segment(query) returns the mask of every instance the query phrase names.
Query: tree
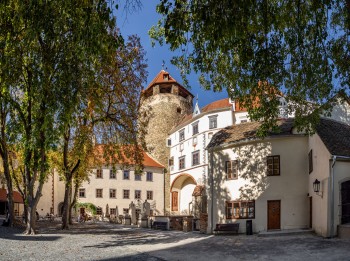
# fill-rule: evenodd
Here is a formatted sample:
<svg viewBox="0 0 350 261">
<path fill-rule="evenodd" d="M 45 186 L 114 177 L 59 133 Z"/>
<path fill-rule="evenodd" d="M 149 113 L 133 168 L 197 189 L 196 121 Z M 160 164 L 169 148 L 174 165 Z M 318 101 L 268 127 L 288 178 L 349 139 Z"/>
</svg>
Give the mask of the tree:
<svg viewBox="0 0 350 261">
<path fill-rule="evenodd" d="M 115 34 L 115 20 L 111 15 L 110 4 L 106 1 L 29 1 L 8 0 L 1 1 L 0 8 L 1 12 L 0 27 L 0 52 L 1 98 L 9 102 L 13 116 L 9 121 L 12 136 L 17 147 L 15 150 L 23 154 L 23 170 L 21 179 L 23 186 L 24 198 L 28 214 L 26 233 L 31 234 L 35 233 L 35 217 L 36 207 L 41 195 L 42 187 L 49 173 L 48 152 L 55 148 L 63 127 L 69 120 L 76 107 L 85 103 L 81 100 L 85 98 L 84 91 L 89 86 L 98 86 L 98 74 L 102 62 L 109 53 L 122 43 L 122 38 Z"/>
<path fill-rule="evenodd" d="M 273 91 L 282 90 L 295 113 L 297 125 L 315 127 L 321 110 L 327 110 L 331 108 L 330 98 L 337 92 L 341 90 L 349 91 L 350 76 L 349 72 L 350 64 L 350 2 L 346 0 L 295 1 L 241 0 L 232 1 L 228 0 L 219 1 L 211 0 L 161 0 L 156 10 L 164 17 L 150 31 L 151 37 L 162 44 L 164 40 L 170 45 L 171 50 L 179 50 L 180 54 L 171 61 L 181 68 L 183 76 L 193 71 L 200 73 L 199 81 L 204 88 L 219 91 L 226 88 L 230 96 L 238 99 L 248 108 L 252 119 L 262 119 L 266 122 L 261 126 L 265 132 L 276 123 L 278 112 L 278 102 Z M 258 98 L 260 106 L 256 106 L 255 102 Z"/>
<path fill-rule="evenodd" d="M 105 152 L 104 158 L 112 165 L 118 162 L 127 162 L 123 157 L 128 147 L 123 146 L 123 154 L 117 153 L 120 149 L 120 144 L 132 144 L 139 149 L 131 151 L 133 158 L 137 159 L 136 164 L 141 166 L 143 156 L 141 148 L 137 143 L 143 141 L 138 139 L 139 130 L 143 128 L 138 123 L 142 125 L 138 120 L 138 108 L 140 93 L 147 74 L 145 70 L 146 66 L 144 59 L 144 52 L 138 37 L 132 35 L 125 44 L 120 46 L 116 51 L 112 51 L 103 64 L 100 73 L 100 81 L 97 89 L 94 85 L 86 94 L 88 98 L 87 104 L 77 107 L 76 111 L 73 113 L 74 117 L 64 127 L 62 147 L 62 157 L 57 165 L 65 181 L 65 194 L 63 207 L 62 224 L 62 229 L 68 229 L 71 218 L 71 209 L 75 205 L 77 196 L 78 190 L 82 182 L 88 178 L 89 168 L 95 167 L 96 162 L 90 159 L 94 157 L 95 149 L 95 138 L 99 139 L 104 145 L 110 147 Z M 72 198 L 72 187 L 74 181 L 74 192 Z"/>
</svg>

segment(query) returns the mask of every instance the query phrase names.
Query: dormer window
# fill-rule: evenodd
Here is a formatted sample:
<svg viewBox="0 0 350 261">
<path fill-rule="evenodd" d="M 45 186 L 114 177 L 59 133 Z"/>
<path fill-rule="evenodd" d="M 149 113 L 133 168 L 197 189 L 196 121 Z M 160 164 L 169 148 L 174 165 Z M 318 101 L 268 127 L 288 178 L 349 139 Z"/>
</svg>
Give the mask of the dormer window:
<svg viewBox="0 0 350 261">
<path fill-rule="evenodd" d="M 169 79 L 169 74 L 164 74 L 163 76 L 163 80 L 166 81 L 170 80 Z"/>
</svg>

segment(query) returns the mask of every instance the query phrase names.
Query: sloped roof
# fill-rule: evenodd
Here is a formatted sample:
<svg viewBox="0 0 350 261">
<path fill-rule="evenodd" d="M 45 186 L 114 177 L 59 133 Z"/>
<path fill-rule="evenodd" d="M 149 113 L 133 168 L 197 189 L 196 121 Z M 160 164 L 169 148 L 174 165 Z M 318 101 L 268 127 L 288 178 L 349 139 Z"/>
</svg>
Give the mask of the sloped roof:
<svg viewBox="0 0 350 261">
<path fill-rule="evenodd" d="M 206 148 L 211 148 L 219 146 L 225 144 L 229 143 L 233 143 L 246 140 L 251 140 L 259 138 L 257 135 L 257 129 L 261 126 L 262 122 L 249 122 L 243 123 L 237 125 L 233 125 L 225 128 L 216 133 L 212 138 L 210 142 Z M 280 133 L 271 133 L 269 136 L 291 135 L 293 127 L 294 119 L 281 119 L 277 121 L 277 125 L 280 129 Z"/>
<path fill-rule="evenodd" d="M 14 203 L 23 203 L 23 199 L 20 193 L 16 191 L 13 191 L 13 197 Z M 0 188 L 0 201 L 7 201 L 7 193 L 6 189 L 4 189 Z"/>
<path fill-rule="evenodd" d="M 317 133 L 320 137 L 322 141 L 325 145 L 329 152 L 333 155 L 343 156 L 350 157 L 350 126 L 344 123 L 337 121 L 331 119 L 321 118 L 319 125 L 316 128 Z"/>
<path fill-rule="evenodd" d="M 133 158 L 132 151 L 134 149 L 126 146 L 122 146 L 120 149 L 120 155 L 122 155 L 118 157 L 117 152 L 115 155 L 115 159 L 113 160 L 119 159 L 124 162 L 120 162 L 120 164 L 127 164 L 134 165 L 135 163 L 135 159 Z M 146 167 L 153 167 L 164 168 L 164 166 L 163 165 L 153 158 L 146 152 L 142 150 L 143 156 L 143 165 Z M 105 163 L 105 160 L 103 156 L 104 155 L 105 145 L 100 144 L 95 146 L 95 157 L 102 161 L 102 163 Z"/>
<path fill-rule="evenodd" d="M 177 83 L 177 82 L 169 73 L 164 70 L 161 70 L 155 77 L 151 82 L 146 89 L 150 88 L 154 85 L 164 83 Z M 168 79 L 166 80 L 164 80 L 164 75 L 168 75 Z"/>
</svg>

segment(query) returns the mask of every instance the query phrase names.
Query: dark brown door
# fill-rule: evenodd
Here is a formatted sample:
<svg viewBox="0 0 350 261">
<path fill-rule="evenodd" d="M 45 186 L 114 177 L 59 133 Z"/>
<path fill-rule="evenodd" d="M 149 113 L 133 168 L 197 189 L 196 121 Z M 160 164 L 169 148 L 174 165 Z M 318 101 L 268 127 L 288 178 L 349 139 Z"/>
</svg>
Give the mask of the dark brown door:
<svg viewBox="0 0 350 261">
<path fill-rule="evenodd" d="M 179 192 L 176 191 L 172 192 L 172 211 L 178 211 L 178 193 Z"/>
<path fill-rule="evenodd" d="M 280 200 L 270 200 L 272 201 L 267 201 L 268 205 L 268 230 L 276 229 L 280 229 Z"/>
</svg>

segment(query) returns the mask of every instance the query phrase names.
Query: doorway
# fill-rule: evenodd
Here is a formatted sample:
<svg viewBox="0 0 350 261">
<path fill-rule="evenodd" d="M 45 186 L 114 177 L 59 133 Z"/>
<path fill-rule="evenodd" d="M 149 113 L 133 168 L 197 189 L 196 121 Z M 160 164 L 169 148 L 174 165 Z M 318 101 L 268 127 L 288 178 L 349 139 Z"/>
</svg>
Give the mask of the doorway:
<svg viewBox="0 0 350 261">
<path fill-rule="evenodd" d="M 176 191 L 172 192 L 172 211 L 178 211 L 178 193 L 179 192 Z"/>
<path fill-rule="evenodd" d="M 350 223 L 350 180 L 347 181 L 342 183 L 341 186 L 341 224 L 346 224 Z"/>
<path fill-rule="evenodd" d="M 279 200 L 269 200 L 268 202 L 267 200 L 268 216 L 268 224 L 267 229 L 269 230 L 280 229 L 281 203 L 281 201 Z"/>
</svg>

